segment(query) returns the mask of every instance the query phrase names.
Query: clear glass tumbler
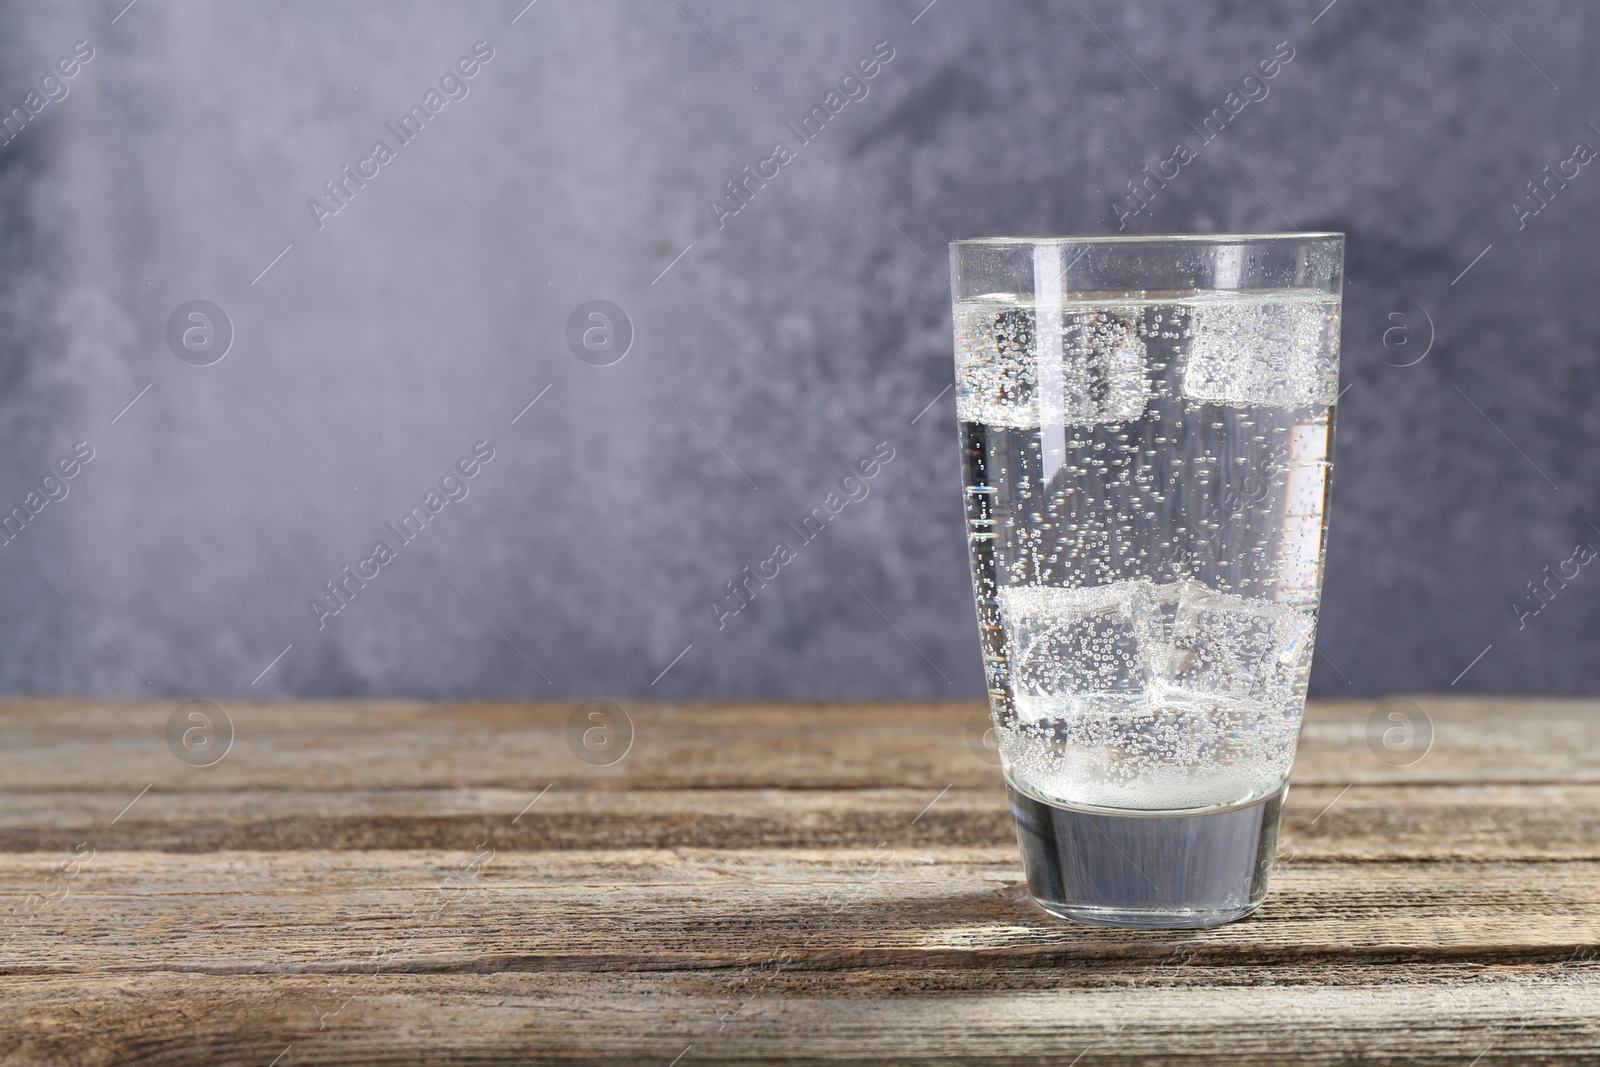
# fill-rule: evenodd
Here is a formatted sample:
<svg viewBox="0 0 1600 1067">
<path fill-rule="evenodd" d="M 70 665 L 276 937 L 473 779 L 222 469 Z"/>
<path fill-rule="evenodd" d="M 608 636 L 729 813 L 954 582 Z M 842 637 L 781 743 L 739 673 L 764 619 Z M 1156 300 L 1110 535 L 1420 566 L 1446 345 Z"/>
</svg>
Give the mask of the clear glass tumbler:
<svg viewBox="0 0 1600 1067">
<path fill-rule="evenodd" d="M 1050 913 L 1094 924 L 1174 928 L 1219 924 L 1250 914 L 1264 898 L 1307 689 L 1320 591 L 1339 340 L 1343 234 L 1291 234 L 977 239 L 951 244 L 957 403 L 962 439 L 969 547 L 983 657 L 1003 767 L 1032 896 Z"/>
</svg>

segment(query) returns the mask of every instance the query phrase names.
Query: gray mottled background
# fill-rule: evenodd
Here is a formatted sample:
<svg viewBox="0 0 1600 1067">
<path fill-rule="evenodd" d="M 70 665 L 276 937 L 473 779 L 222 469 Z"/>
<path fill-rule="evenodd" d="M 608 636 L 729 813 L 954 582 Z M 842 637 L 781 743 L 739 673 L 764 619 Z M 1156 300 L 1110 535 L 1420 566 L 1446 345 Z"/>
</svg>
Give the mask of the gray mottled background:
<svg viewBox="0 0 1600 1067">
<path fill-rule="evenodd" d="M 0 507 L 9 511 L 75 441 L 90 441 L 95 459 L 0 552 L 0 687 L 13 692 L 203 695 L 978 697 L 982 687 L 958 496 L 945 241 L 982 234 L 1115 232 L 1114 201 L 1284 41 L 1295 58 L 1128 228 L 1139 231 L 1341 229 L 1349 233 L 1343 394 L 1316 695 L 1432 690 L 1464 691 L 1593 692 L 1600 687 L 1600 577 L 1584 569 L 1520 629 L 1512 602 L 1585 540 L 1597 546 L 1600 168 L 1586 167 L 1520 230 L 1511 204 L 1581 141 L 1600 146 L 1593 5 L 1474 2 L 963 2 L 959 0 L 760 4 L 715 0 L 503 0 L 474 4 L 89 2 L 50 8 L 12 0 L 0 12 L 0 110 L 21 106 L 32 85 L 81 39 L 95 56 L 0 154 Z M 390 566 L 320 631 L 307 603 L 480 439 L 496 458 Z M 480 39 L 495 58 L 321 230 L 306 204 Z M 869 490 L 720 630 L 713 601 L 882 441 L 895 451 Z M 719 228 L 707 201 L 760 158 L 880 41 L 894 58 L 745 208 Z M 237 335 L 225 359 L 207 368 L 180 363 L 165 341 L 168 315 L 191 298 L 220 304 Z M 620 304 L 636 332 L 625 359 L 602 368 L 578 360 L 565 341 L 568 315 L 592 298 Z M 1410 348 L 1370 344 L 1368 322 L 1405 310 Z"/>
</svg>

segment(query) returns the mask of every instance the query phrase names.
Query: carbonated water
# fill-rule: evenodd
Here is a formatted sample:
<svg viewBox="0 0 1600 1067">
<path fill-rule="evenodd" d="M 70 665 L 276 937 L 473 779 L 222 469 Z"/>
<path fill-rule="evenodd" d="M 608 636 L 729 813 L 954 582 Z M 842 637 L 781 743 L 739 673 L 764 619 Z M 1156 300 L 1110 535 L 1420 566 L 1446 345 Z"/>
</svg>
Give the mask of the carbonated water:
<svg viewBox="0 0 1600 1067">
<path fill-rule="evenodd" d="M 1337 367 L 1339 302 L 1323 292 L 1276 291 L 1078 295 L 1042 305 L 1031 295 L 995 294 L 955 304 L 958 406 L 964 446 L 968 528 L 988 685 L 1007 779 L 1026 802 L 1085 812 L 1189 813 L 1226 810 L 1277 796 L 1287 779 L 1303 708 L 1315 628 Z"/>
</svg>

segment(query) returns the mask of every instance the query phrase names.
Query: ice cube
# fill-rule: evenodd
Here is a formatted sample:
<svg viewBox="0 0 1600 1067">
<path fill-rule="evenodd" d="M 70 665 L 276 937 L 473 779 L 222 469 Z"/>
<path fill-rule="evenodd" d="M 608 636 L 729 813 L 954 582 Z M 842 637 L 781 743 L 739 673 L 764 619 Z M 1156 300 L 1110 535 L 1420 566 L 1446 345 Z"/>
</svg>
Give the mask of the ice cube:
<svg viewBox="0 0 1600 1067">
<path fill-rule="evenodd" d="M 1145 581 L 1127 581 L 1094 588 L 1019 586 L 1000 589 L 998 595 L 1014 698 L 1019 715 L 1026 720 L 1064 717 L 1082 711 L 1086 701 L 1105 708 L 1126 703 L 1130 707 L 1140 699 L 1163 664 L 1156 654 L 1154 624 L 1154 585 Z"/>
<path fill-rule="evenodd" d="M 1192 579 L 1182 579 L 1155 587 L 1155 600 L 1156 612 L 1154 616 L 1157 642 L 1163 650 L 1157 661 L 1160 665 L 1165 663 L 1172 644 L 1176 615 L 1180 601 L 1206 595 L 1208 591 L 1204 585 Z"/>
<path fill-rule="evenodd" d="M 1243 760 L 1278 761 L 1282 752 L 1287 721 L 1281 709 L 1255 700 L 1187 690 L 1159 681 L 1151 688 L 1150 712 L 1164 727 L 1150 734 L 1174 754 L 1168 758 L 1200 765 L 1235 763 Z M 1291 743 L 1294 736 L 1292 729 L 1286 734 Z"/>
<path fill-rule="evenodd" d="M 1340 304 L 1332 299 L 1231 297 L 1193 306 L 1190 317 L 1189 342 L 1182 369 L 1181 392 L 1187 399 L 1238 406 L 1300 407 L 1330 405 L 1336 398 Z"/>
<path fill-rule="evenodd" d="M 992 300 L 958 303 L 954 313 L 957 359 L 957 411 L 961 419 L 999 426 L 1035 427 L 1047 422 L 1086 426 L 1140 419 L 1153 389 L 1146 366 L 1146 345 L 1139 335 L 1139 313 L 1136 309 L 1073 308 L 1042 310 L 1029 306 L 1001 306 Z"/>
<path fill-rule="evenodd" d="M 1206 696 L 1248 700 L 1290 712 L 1299 710 L 1310 665 L 1315 616 L 1288 605 L 1208 591 L 1180 599 L 1175 616 L 1171 653 L 1166 664 L 1165 681 L 1184 690 Z"/>
<path fill-rule="evenodd" d="M 1044 722 L 1021 721 L 997 732 L 1000 750 L 1014 779 L 1037 793 L 1066 803 L 1137 809 L 1168 810 L 1232 804 L 1269 794 L 1281 786 L 1291 761 L 1298 723 L 1277 710 L 1252 701 L 1190 693 L 1156 681 L 1147 694 L 1134 698 L 1083 697 L 1072 715 L 1057 715 Z"/>
<path fill-rule="evenodd" d="M 962 420 L 1002 426 L 1039 425 L 1035 397 L 1036 367 L 1033 308 L 1012 306 L 998 310 L 993 302 L 957 305 L 954 316 L 956 334 L 958 415 Z"/>
<path fill-rule="evenodd" d="M 1081 724 L 1087 721 L 1107 722 L 1113 719 L 1119 720 L 1148 711 L 1148 696 L 1144 693 L 1054 695 L 1014 691 L 1013 706 L 1018 727 L 1026 729 L 1042 725 L 1046 728 L 1066 729 L 1067 724 Z"/>
<path fill-rule="evenodd" d="M 1089 311 L 1067 311 L 1062 322 L 1062 374 L 1059 393 L 1061 421 L 1069 425 L 1090 425 L 1139 420 L 1151 395 L 1151 381 L 1146 369 L 1146 345 L 1139 335 L 1139 312 L 1132 310 L 1100 309 Z M 1040 403 L 1050 404 L 1053 398 L 1044 394 Z"/>
</svg>

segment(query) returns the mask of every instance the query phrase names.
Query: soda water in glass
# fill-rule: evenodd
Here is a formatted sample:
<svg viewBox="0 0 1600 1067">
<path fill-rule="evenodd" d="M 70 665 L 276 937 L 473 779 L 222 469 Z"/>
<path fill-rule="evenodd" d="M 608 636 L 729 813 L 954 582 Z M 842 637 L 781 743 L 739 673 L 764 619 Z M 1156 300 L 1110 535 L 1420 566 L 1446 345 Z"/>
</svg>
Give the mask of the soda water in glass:
<svg viewBox="0 0 1600 1067">
<path fill-rule="evenodd" d="M 1264 899 L 1311 667 L 1321 579 L 1339 341 L 1343 235 L 1293 234 L 963 240 L 951 245 L 956 376 L 970 559 L 988 691 L 1004 772 L 1032 896 L 1052 914 L 1094 923 L 1173 928 L 1213 925 L 1246 916 Z"/>
</svg>

